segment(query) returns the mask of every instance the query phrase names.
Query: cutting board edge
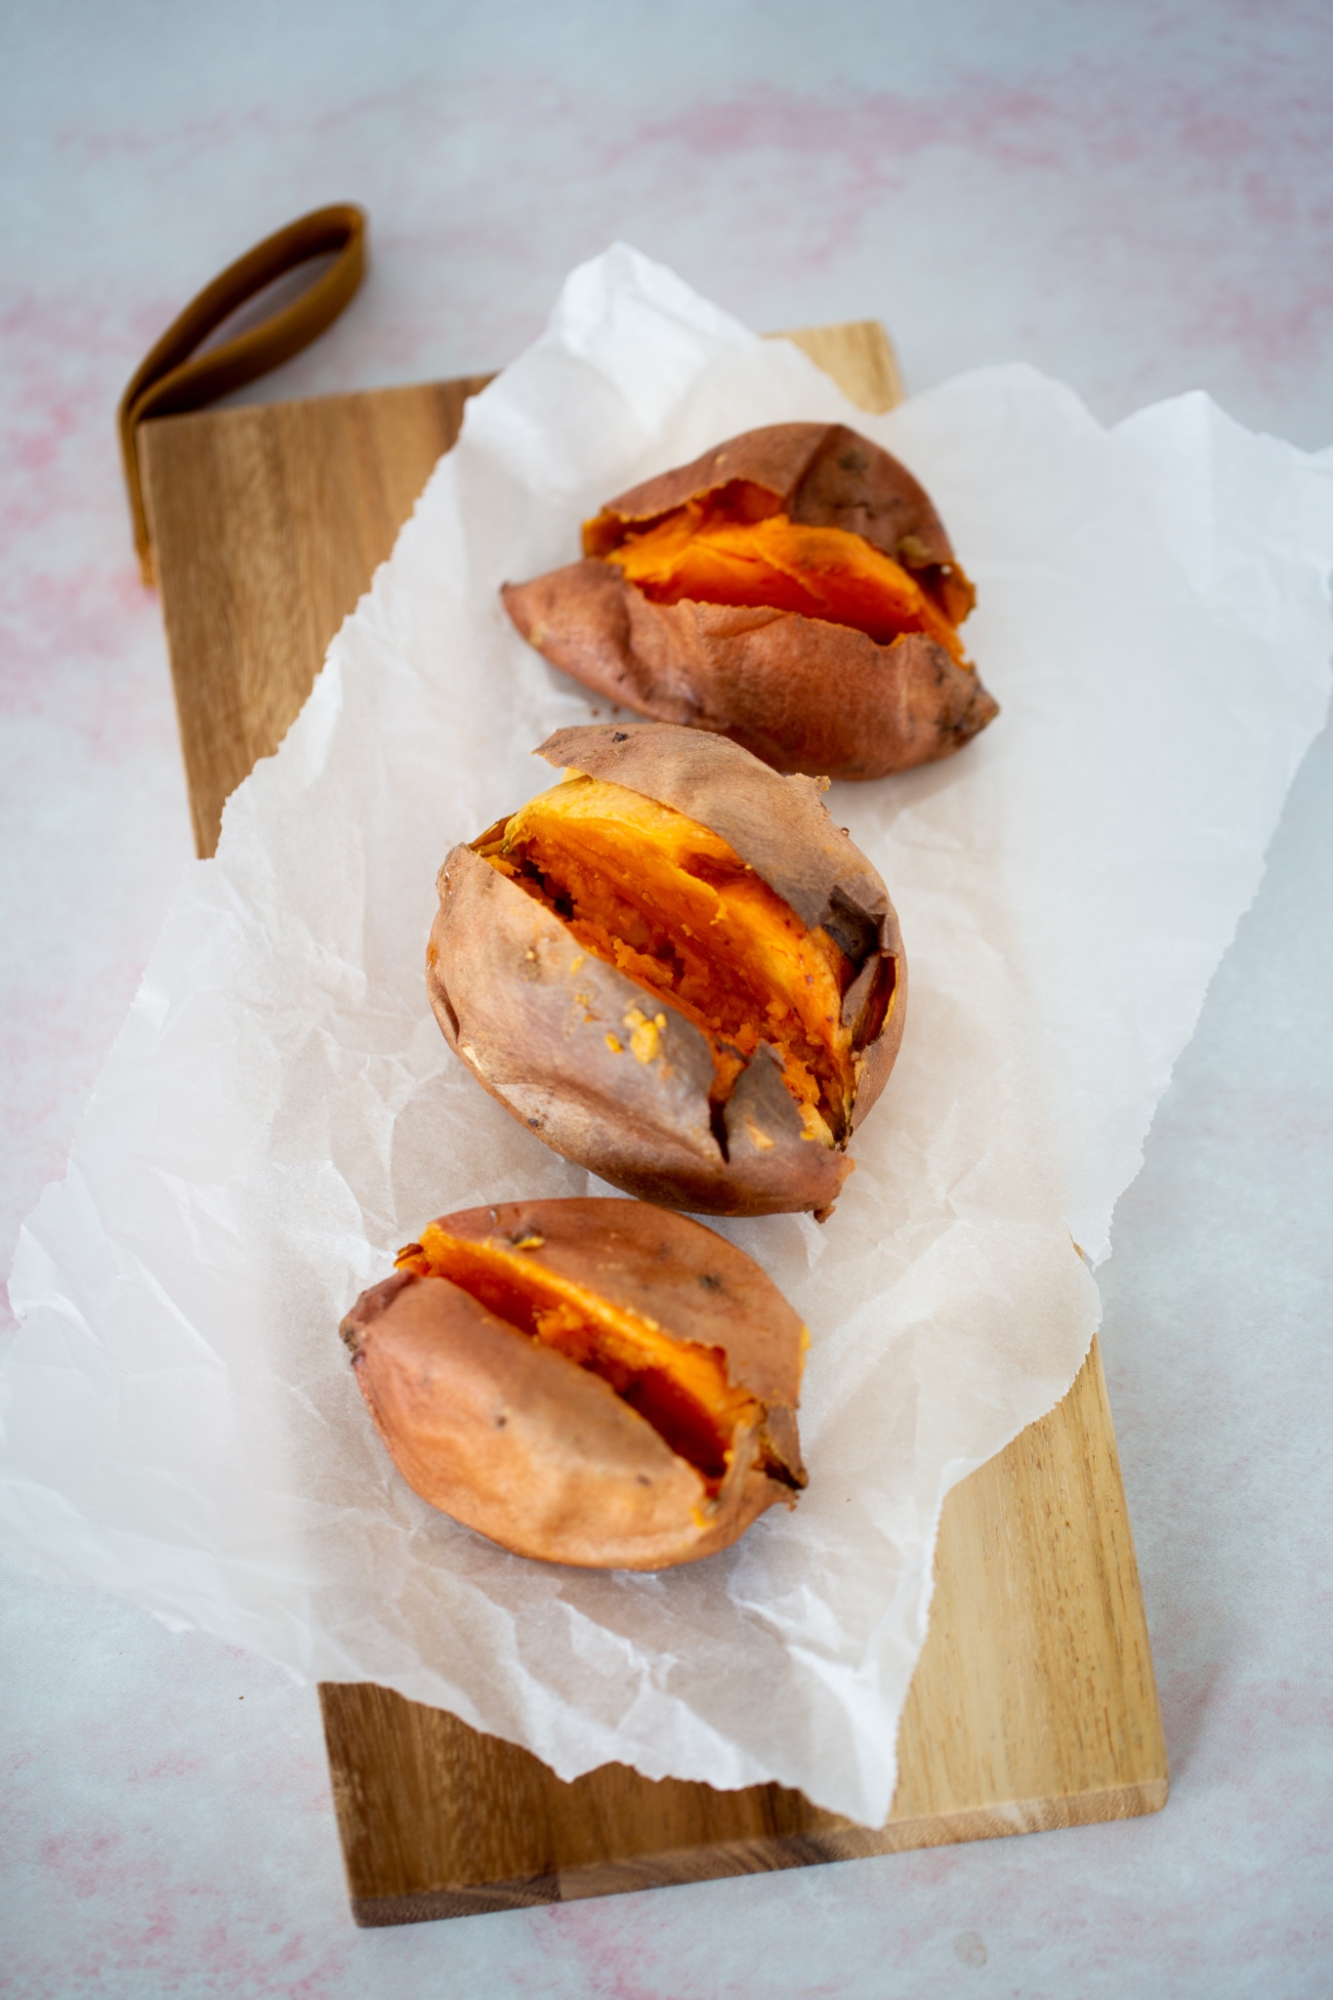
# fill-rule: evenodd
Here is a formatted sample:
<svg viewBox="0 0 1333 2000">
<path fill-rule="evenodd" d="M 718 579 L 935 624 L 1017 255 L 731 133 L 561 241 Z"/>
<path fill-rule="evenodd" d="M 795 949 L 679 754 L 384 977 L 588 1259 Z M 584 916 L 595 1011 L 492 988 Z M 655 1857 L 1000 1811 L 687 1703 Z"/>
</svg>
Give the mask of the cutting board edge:
<svg viewBox="0 0 1333 2000">
<path fill-rule="evenodd" d="M 348 1895 L 357 1927 L 378 1928 L 579 1901 L 814 1866 L 877 1858 L 894 1853 L 1071 1828 L 1152 1815 L 1166 1807 L 1170 1780 L 1164 1775 L 1131 1785 L 1073 1794 L 1002 1803 L 961 1812 L 890 1822 L 880 1830 L 848 1825 L 820 1833 L 706 1845 L 528 1878 L 386 1896 Z"/>
</svg>

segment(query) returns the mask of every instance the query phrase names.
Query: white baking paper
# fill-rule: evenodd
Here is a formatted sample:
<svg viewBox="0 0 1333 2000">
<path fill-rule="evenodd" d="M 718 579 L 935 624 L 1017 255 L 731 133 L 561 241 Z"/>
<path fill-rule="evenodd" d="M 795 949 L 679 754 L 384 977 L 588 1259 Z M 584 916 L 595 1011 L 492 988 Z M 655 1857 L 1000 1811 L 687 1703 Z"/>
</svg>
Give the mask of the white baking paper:
<svg viewBox="0 0 1333 2000">
<path fill-rule="evenodd" d="M 190 868 L 75 1144 L 64 1184 L 49 1188 L 21 1238 L 12 1287 L 24 1323 L 4 1369 L 3 1547 L 33 1570 L 101 1583 L 315 1678 L 375 1680 L 530 1747 L 567 1778 L 610 1759 L 728 1787 L 774 1778 L 864 1822 L 882 1822 L 893 1796 L 898 1717 L 926 1629 L 934 1539 L 946 1491 L 1064 1394 L 1099 1316 L 1090 1262 L 1108 1250 L 1110 1217 L 1215 966 L 1253 892 L 1287 785 L 1327 706 L 1333 481 L 1298 450 L 1245 432 L 1196 394 L 1102 430 L 1070 391 L 1021 366 L 976 373 L 869 419 L 789 344 L 761 342 L 661 269 L 622 247 L 572 274 L 545 336 L 477 400 L 373 588 L 341 632 L 300 721 L 229 803 L 217 859 Z M 372 1431 L 336 1331 L 341 1312 L 430 1216 L 464 1204 L 597 1190 L 495 1104 L 449 1055 L 424 1000 L 423 955 L 442 855 L 552 780 L 528 751 L 554 727 L 588 719 L 588 699 L 517 639 L 496 587 L 572 558 L 580 520 L 613 492 L 750 425 L 841 417 L 897 451 L 928 485 L 980 594 L 968 641 L 1004 712 L 956 759 L 894 781 L 832 790 L 828 803 L 888 880 L 912 967 L 906 1041 L 889 1089 L 854 1144 L 859 1167 L 827 1226 L 792 1217 L 719 1225 L 774 1275 L 814 1334 L 800 1421 L 812 1483 L 794 1515 L 772 1511 L 729 1553 L 660 1577 L 583 1573 L 513 1558 L 427 1508 L 400 1481 Z"/>
</svg>

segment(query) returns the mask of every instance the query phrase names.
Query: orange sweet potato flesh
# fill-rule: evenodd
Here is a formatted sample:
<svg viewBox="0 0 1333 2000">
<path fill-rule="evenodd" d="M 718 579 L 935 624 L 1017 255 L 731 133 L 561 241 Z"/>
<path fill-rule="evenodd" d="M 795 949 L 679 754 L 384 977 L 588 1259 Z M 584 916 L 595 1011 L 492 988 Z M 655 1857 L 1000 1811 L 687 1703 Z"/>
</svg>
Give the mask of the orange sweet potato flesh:
<svg viewBox="0 0 1333 2000">
<path fill-rule="evenodd" d="M 784 1082 L 818 1136 L 845 1131 L 854 1084 L 850 1029 L 841 1022 L 842 998 L 852 978 L 850 962 L 824 930 L 809 930 L 784 901 L 719 836 L 677 812 L 624 787 L 584 776 L 568 781 L 511 815 L 498 838 L 477 843 L 474 850 L 563 920 L 577 941 L 643 988 L 650 1018 L 612 1038 L 643 1049 L 658 1037 L 651 1010 L 664 995 L 704 1033 L 717 1069 L 712 1101 L 724 1104 L 736 1077 L 764 1039 L 782 1056 Z"/>
<path fill-rule="evenodd" d="M 907 969 L 884 883 L 827 814 L 811 780 L 780 777 L 732 743 L 685 730 L 637 724 L 559 731 L 542 753 L 580 772 L 449 855 L 439 879 L 440 906 L 428 948 L 427 991 L 446 1038 L 484 1086 L 551 1146 L 629 1192 L 670 1207 L 742 1215 L 801 1209 L 827 1215 L 853 1163 L 846 1150 L 852 1131 L 882 1089 L 901 1038 Z"/>
<path fill-rule="evenodd" d="M 687 598 L 718 605 L 775 609 L 856 628 L 882 646 L 908 632 L 924 632 L 947 650 L 956 662 L 966 663 L 961 640 L 946 614 L 907 570 L 857 535 L 835 528 L 802 526 L 777 513 L 758 522 L 702 521 L 687 507 L 611 551 L 605 559 L 654 603 L 675 604 Z"/>
<path fill-rule="evenodd" d="M 587 1199 L 501 1204 L 441 1217 L 400 1253 L 395 1274 L 360 1297 L 342 1325 L 362 1393 L 398 1469 L 421 1498 L 517 1554 L 583 1566 L 655 1569 L 698 1559 L 727 1546 L 768 1506 L 792 1501 L 805 1482 L 795 1416 L 806 1337 L 800 1321 L 754 1262 L 698 1223 L 644 1204 Z"/>
<path fill-rule="evenodd" d="M 658 719 L 728 735 L 780 771 L 856 779 L 873 778 L 951 755 L 999 712 L 967 658 L 958 630 L 974 598 L 928 496 L 906 468 L 879 447 L 842 426 L 795 424 L 750 431 L 612 501 L 584 526 L 585 559 L 501 593 L 514 624 L 550 661 L 599 694 Z"/>
</svg>

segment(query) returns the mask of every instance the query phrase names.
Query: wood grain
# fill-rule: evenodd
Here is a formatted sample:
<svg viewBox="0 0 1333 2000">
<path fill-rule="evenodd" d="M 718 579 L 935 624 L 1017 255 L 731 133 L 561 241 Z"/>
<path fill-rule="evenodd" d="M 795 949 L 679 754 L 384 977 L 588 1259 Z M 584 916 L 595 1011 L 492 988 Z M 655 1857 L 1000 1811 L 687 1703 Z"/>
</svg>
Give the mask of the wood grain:
<svg viewBox="0 0 1333 2000">
<path fill-rule="evenodd" d="M 566 1785 L 528 1752 L 373 1685 L 324 1685 L 320 1695 L 353 1913 L 361 1924 L 402 1923 L 1130 1816 L 1166 1803 L 1167 1769 L 1151 1656 L 1097 1343 L 1065 1401 L 951 1493 L 943 1511 L 930 1630 L 901 1721 L 897 1796 L 884 1828 L 863 1829 L 774 1784 L 731 1793 L 677 1780 L 652 1782 L 611 1764 Z M 489 378 L 156 420 L 140 436 L 197 845 L 213 851 L 226 796 L 258 759 L 275 750 L 312 686 L 332 635 L 385 557 L 438 455 L 456 440 L 466 398 Z M 865 409 L 888 409 L 902 395 L 891 346 L 875 321 L 789 334 Z"/>
<path fill-rule="evenodd" d="M 904 389 L 893 345 L 880 322 L 872 320 L 785 331 L 768 337 L 788 339 L 803 349 L 813 361 L 837 382 L 849 399 L 870 413 L 886 412 L 904 399 Z"/>
<path fill-rule="evenodd" d="M 457 439 L 466 398 L 491 378 L 485 377 L 294 402 L 247 406 L 152 421 L 140 429 L 140 454 L 198 854 L 208 856 L 216 849 L 224 801 L 259 759 L 275 752 L 309 693 L 333 636 L 385 559 L 437 460 Z"/>
<path fill-rule="evenodd" d="M 899 1782 L 889 1822 L 874 1830 L 814 1807 L 799 1793 L 773 1784 L 729 1793 L 678 1780 L 652 1781 L 613 1763 L 566 1784 L 528 1752 L 375 1686 L 325 1684 L 320 1692 L 353 1913 L 361 1925 L 392 1924 L 683 1883 L 1144 1814 L 1166 1804 L 1167 1769 L 1148 1638 L 1097 1343 L 1065 1401 L 951 1493 L 943 1510 L 930 1630 L 901 1721 Z"/>
</svg>

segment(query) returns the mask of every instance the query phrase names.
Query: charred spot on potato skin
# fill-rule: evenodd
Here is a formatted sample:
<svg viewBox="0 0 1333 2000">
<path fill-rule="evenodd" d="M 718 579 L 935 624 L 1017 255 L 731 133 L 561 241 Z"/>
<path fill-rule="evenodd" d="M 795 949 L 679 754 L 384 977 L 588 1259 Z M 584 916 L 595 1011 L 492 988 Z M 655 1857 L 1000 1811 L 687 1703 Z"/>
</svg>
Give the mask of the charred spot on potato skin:
<svg viewBox="0 0 1333 2000">
<path fill-rule="evenodd" d="M 724 1165 L 730 1163 L 730 1140 L 726 1120 L 726 1102 L 715 1095 L 709 1099 L 709 1118 L 711 1132 Z"/>
<path fill-rule="evenodd" d="M 556 1350 L 574 1365 L 600 1377 L 624 1402 L 646 1420 L 676 1455 L 694 1467 L 711 1498 L 719 1491 L 741 1430 L 759 1432 L 764 1471 L 776 1459 L 761 1428 L 765 1411 L 755 1396 L 730 1382 L 723 1350 L 677 1339 L 629 1307 L 613 1305 L 573 1279 L 560 1276 L 514 1245 L 507 1234 L 480 1241 L 455 1236 L 433 1223 L 396 1260 L 398 1270 L 413 1278 L 455 1284 L 519 1335 Z M 768 1475 L 789 1486 L 804 1482 L 786 1469 Z M 527 1233 L 519 1240 L 537 1250 L 545 1240 Z M 508 1421 L 503 1413 L 496 1413 L 496 1428 Z"/>
<path fill-rule="evenodd" d="M 803 1472 L 794 1472 L 776 1453 L 766 1437 L 763 1441 L 764 1448 L 761 1463 L 766 1476 L 795 1493 L 803 1491 L 808 1483 L 808 1476 Z"/>
<path fill-rule="evenodd" d="M 397 1295 L 410 1280 L 410 1273 L 396 1269 L 393 1274 L 362 1294 L 340 1324 L 340 1334 L 352 1357 L 354 1367 L 359 1366 L 363 1358 L 366 1333 L 390 1306 Z M 420 1245 L 412 1244 L 402 1255 L 420 1254 Z"/>
</svg>

